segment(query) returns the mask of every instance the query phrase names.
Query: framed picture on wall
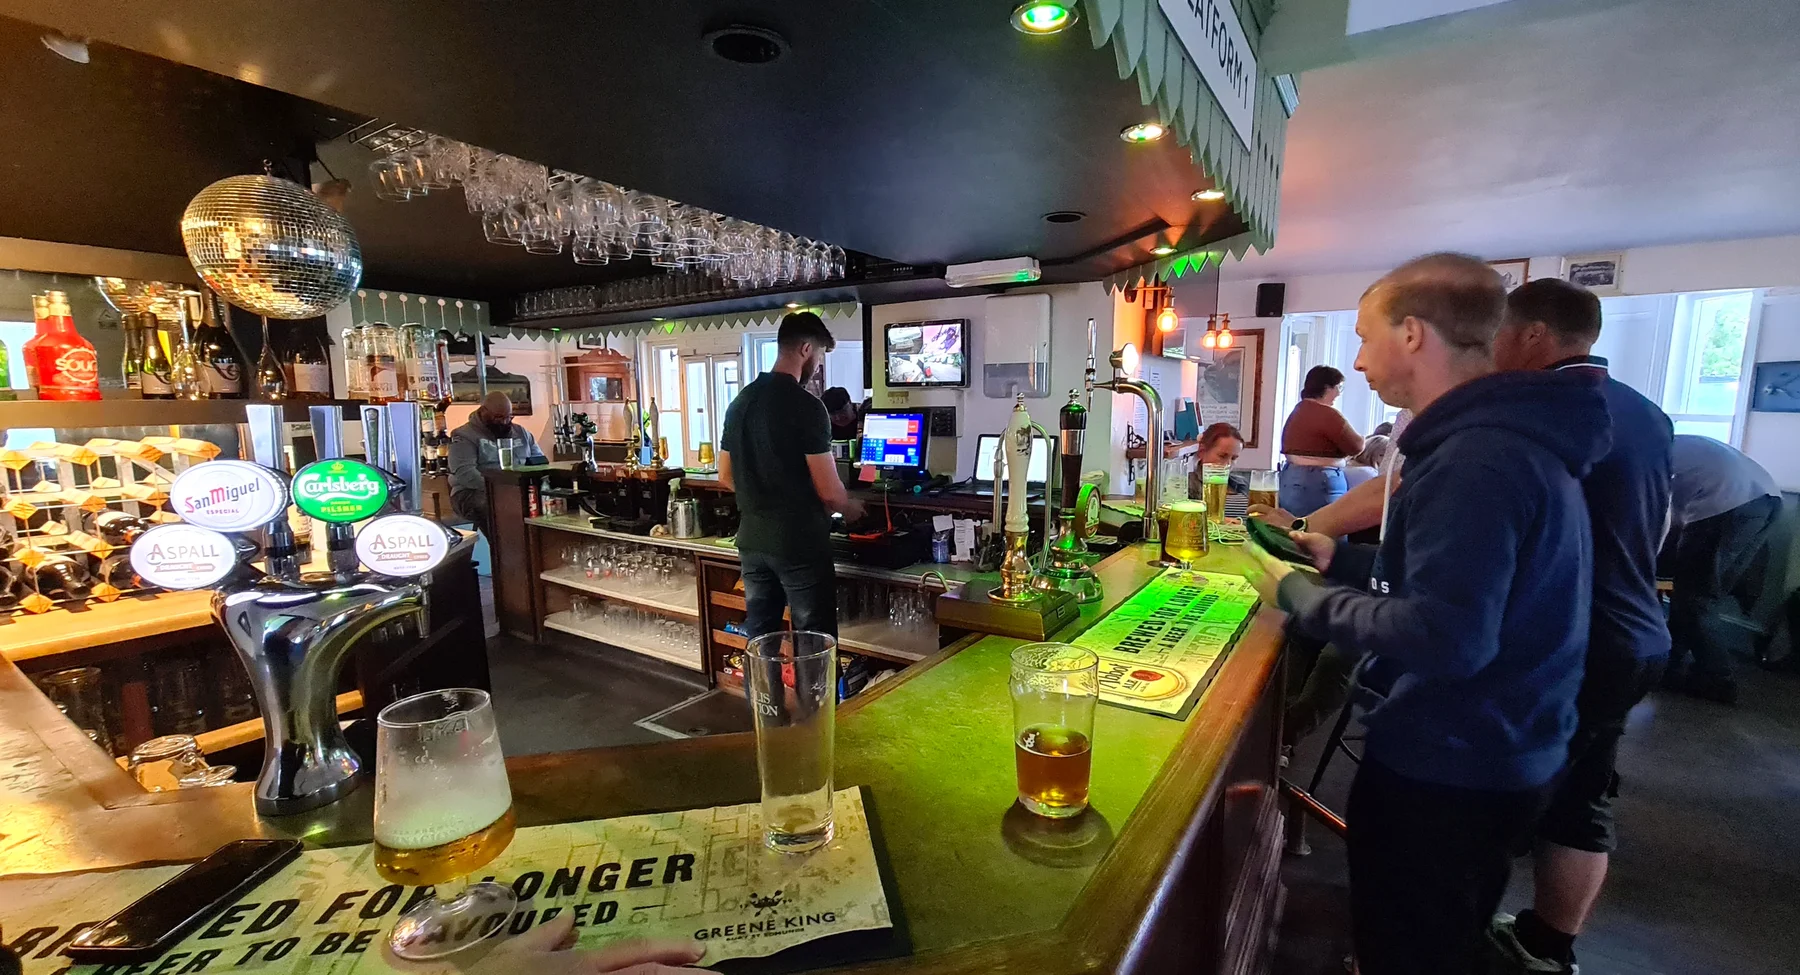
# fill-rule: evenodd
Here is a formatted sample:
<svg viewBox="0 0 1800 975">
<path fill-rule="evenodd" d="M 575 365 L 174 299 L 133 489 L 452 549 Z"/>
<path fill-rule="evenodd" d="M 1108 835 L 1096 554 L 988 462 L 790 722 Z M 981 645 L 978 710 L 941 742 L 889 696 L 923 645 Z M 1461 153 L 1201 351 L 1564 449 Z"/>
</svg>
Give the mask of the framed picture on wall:
<svg viewBox="0 0 1800 975">
<path fill-rule="evenodd" d="M 1230 422 L 1246 437 L 1245 446 L 1252 449 L 1258 446 L 1259 408 L 1261 397 L 1264 329 L 1232 330 L 1233 344 L 1229 350 L 1197 350 L 1188 356 L 1199 368 L 1195 396 L 1200 430 L 1216 422 Z"/>
<path fill-rule="evenodd" d="M 1622 294 L 1623 253 L 1614 252 L 1572 256 L 1566 259 L 1564 279 L 1601 296 L 1616 296 Z"/>
<path fill-rule="evenodd" d="M 1502 277 L 1505 289 L 1509 292 L 1529 280 L 1529 259 L 1522 258 L 1488 262 L 1490 266 Z"/>
</svg>

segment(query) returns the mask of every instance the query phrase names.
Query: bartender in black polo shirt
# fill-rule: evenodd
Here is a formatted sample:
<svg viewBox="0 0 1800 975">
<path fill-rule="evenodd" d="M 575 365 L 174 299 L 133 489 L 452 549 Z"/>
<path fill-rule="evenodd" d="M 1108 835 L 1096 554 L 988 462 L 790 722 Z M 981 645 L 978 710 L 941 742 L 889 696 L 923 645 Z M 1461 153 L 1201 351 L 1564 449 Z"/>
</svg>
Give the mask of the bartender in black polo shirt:
<svg viewBox="0 0 1800 975">
<path fill-rule="evenodd" d="M 862 504 L 848 497 L 831 452 L 831 422 L 825 405 L 802 385 L 822 366 L 825 355 L 835 347 L 835 340 L 816 313 L 800 312 L 784 316 L 778 334 L 778 356 L 772 369 L 762 374 L 736 397 L 727 411 L 719 460 L 719 478 L 737 494 L 740 518 L 737 539 L 746 599 L 746 628 L 751 637 L 779 629 L 784 608 L 790 608 L 794 628 L 836 634 L 835 575 L 830 539 L 830 512 L 839 512 L 853 520 L 862 516 Z"/>
</svg>

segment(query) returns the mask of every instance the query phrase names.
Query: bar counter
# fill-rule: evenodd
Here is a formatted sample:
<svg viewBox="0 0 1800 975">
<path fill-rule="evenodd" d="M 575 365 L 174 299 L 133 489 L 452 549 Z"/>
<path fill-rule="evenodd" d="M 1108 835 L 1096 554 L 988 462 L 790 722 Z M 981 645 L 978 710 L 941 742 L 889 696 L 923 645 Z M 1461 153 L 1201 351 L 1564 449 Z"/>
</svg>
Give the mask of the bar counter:
<svg viewBox="0 0 1800 975">
<path fill-rule="evenodd" d="M 915 951 L 909 958 L 851 966 L 841 971 L 1062 973 L 1262 970 L 1279 891 L 1280 814 L 1274 791 L 1279 733 L 1279 615 L 1265 608 L 1254 615 L 1191 715 L 1183 721 L 1102 705 L 1097 716 L 1090 815 L 1079 821 L 1094 839 L 1075 850 L 1037 843 L 1049 826 L 1016 808 L 1008 665 L 1016 639 L 970 636 L 845 704 L 838 725 L 837 787 L 864 786 L 897 889 L 897 909 Z M 69 725 L 10 663 L 0 663 L 0 761 L 9 787 L 0 797 L 7 841 L 0 844 L 0 876 L 78 871 L 199 858 L 233 838 L 284 834 L 325 845 L 369 840 L 373 790 L 367 784 L 334 806 L 289 820 L 257 820 L 248 785 L 155 795 L 139 792 L 130 778 Z M 758 790 L 753 736 L 730 734 L 651 744 L 523 757 L 507 762 L 521 825 L 756 801 Z M 1056 636 L 1066 640 L 1093 623 L 1154 576 L 1147 546 L 1132 546 L 1099 565 L 1106 596 Z M 1243 556 L 1220 546 L 1199 567 L 1230 572 Z"/>
</svg>

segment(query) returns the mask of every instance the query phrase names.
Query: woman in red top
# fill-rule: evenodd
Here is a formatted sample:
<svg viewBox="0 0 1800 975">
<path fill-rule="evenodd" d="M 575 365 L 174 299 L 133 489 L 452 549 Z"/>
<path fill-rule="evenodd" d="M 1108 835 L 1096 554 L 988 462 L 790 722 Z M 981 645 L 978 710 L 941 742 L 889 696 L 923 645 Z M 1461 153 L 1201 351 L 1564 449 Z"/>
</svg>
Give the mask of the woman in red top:
<svg viewBox="0 0 1800 975">
<path fill-rule="evenodd" d="M 1307 371 L 1302 390 L 1302 397 L 1283 427 L 1281 449 L 1287 460 L 1280 473 L 1280 506 L 1298 517 L 1304 517 L 1342 496 L 1347 489 L 1343 467 L 1346 458 L 1356 455 L 1363 449 L 1364 440 L 1333 405 L 1340 394 L 1345 377 L 1337 368 L 1321 365 Z"/>
</svg>

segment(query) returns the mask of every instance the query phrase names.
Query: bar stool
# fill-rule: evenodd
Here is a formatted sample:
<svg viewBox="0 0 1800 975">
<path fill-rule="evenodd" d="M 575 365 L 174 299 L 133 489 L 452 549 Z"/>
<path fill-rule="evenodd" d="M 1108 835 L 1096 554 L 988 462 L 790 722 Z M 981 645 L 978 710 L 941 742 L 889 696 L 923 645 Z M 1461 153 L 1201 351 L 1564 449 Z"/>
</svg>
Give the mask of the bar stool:
<svg viewBox="0 0 1800 975">
<path fill-rule="evenodd" d="M 1359 765 L 1362 757 L 1349 743 L 1363 741 L 1363 734 L 1348 732 L 1352 719 L 1359 711 L 1366 713 L 1386 700 L 1386 688 L 1377 686 L 1364 678 L 1376 656 L 1367 654 L 1353 666 L 1348 692 L 1306 789 L 1302 791 L 1284 778 L 1281 784 L 1297 812 L 1303 812 L 1319 820 L 1341 836 L 1345 826 L 1343 817 L 1315 797 L 1335 754 L 1340 752 Z M 1305 838 L 1304 821 L 1297 815 L 1292 818 L 1286 849 L 1290 855 L 1303 856 L 1311 852 Z"/>
</svg>

